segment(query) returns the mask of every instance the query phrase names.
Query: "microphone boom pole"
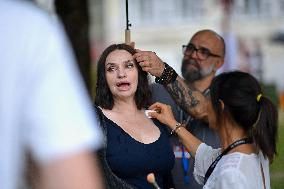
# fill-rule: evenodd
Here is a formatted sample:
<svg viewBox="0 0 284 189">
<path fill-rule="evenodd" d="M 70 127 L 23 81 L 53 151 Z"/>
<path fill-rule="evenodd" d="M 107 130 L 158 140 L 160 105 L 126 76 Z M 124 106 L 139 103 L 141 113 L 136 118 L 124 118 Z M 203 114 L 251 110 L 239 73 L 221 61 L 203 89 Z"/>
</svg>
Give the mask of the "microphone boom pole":
<svg viewBox="0 0 284 189">
<path fill-rule="evenodd" d="M 125 44 L 130 45 L 131 39 L 131 35 L 129 27 L 132 25 L 129 23 L 128 14 L 128 0 L 124 1 L 126 2 L 126 22 L 125 37 Z"/>
</svg>

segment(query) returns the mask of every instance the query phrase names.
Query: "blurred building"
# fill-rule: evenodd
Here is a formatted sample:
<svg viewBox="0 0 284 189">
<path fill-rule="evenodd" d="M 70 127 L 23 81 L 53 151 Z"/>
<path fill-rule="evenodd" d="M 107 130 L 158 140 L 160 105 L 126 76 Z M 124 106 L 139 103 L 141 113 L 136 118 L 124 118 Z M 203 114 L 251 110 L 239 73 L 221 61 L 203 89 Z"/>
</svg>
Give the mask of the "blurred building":
<svg viewBox="0 0 284 189">
<path fill-rule="evenodd" d="M 132 25 L 131 30 L 132 39 L 136 44 L 136 48 L 154 51 L 158 53 L 160 57 L 174 67 L 179 71 L 182 55 L 181 50 L 181 46 L 187 43 L 192 34 L 198 30 L 208 28 L 215 30 L 228 38 L 228 45 L 232 47 L 227 58 L 229 69 L 240 69 L 253 73 L 256 77 L 270 83 L 275 82 L 279 90 L 284 90 L 284 83 L 282 78 L 284 67 L 284 44 L 275 43 L 270 40 L 279 29 L 284 26 L 284 0 L 236 0 L 232 1 L 231 10 L 231 15 L 228 19 L 230 24 L 224 26 L 224 21 L 228 15 L 225 15 L 223 6 L 225 1 L 219 0 L 129 0 L 129 20 Z M 124 42 L 124 30 L 126 26 L 125 0 L 91 0 L 90 7 L 92 18 L 92 34 L 91 38 L 94 43 L 94 57 L 97 57 L 104 48 L 110 44 Z"/>
</svg>

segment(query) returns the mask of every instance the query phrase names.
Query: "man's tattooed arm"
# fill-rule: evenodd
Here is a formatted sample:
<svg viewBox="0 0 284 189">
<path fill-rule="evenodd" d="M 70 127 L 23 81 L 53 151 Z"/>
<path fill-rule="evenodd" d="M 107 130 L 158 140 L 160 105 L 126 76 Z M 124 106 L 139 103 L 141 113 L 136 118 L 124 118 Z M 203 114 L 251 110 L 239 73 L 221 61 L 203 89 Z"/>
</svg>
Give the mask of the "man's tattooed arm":
<svg viewBox="0 0 284 189">
<path fill-rule="evenodd" d="M 208 102 L 206 98 L 201 92 L 194 90 L 190 89 L 187 85 L 183 80 L 182 78 L 178 77 L 177 78 L 174 82 L 168 84 L 166 87 L 167 90 L 177 104 L 178 105 L 184 110 L 192 116 L 199 119 L 206 119 L 207 115 L 207 102 Z"/>
</svg>

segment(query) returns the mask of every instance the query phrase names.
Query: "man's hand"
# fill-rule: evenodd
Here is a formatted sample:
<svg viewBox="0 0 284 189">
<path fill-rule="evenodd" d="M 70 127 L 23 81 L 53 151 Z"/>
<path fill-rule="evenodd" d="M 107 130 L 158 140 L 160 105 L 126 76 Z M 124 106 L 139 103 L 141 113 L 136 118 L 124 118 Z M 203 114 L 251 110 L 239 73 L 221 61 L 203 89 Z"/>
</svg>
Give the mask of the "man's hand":
<svg viewBox="0 0 284 189">
<path fill-rule="evenodd" d="M 152 75 L 158 77 L 159 77 L 162 75 L 164 68 L 164 64 L 163 62 L 154 52 L 150 51 L 143 51 L 136 49 L 137 53 L 133 55 L 133 58 L 136 59 L 136 60 L 142 68 L 142 70 L 148 72 Z"/>
</svg>

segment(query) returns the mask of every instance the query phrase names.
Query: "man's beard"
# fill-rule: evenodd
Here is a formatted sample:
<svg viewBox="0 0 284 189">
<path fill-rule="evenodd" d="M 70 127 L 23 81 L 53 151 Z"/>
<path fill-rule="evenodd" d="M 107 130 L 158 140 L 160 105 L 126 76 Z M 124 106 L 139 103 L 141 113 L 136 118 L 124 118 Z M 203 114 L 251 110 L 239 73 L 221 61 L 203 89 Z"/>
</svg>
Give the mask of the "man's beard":
<svg viewBox="0 0 284 189">
<path fill-rule="evenodd" d="M 203 69 L 200 66 L 197 61 L 193 59 L 188 59 L 190 60 L 183 60 L 182 65 L 181 71 L 182 73 L 183 78 L 188 82 L 193 82 L 197 80 L 199 80 L 207 76 L 212 73 L 212 72 L 214 68 L 214 64 L 212 64 L 209 68 Z M 190 68 L 188 68 L 188 66 L 189 64 L 194 65 L 196 69 Z"/>
</svg>

